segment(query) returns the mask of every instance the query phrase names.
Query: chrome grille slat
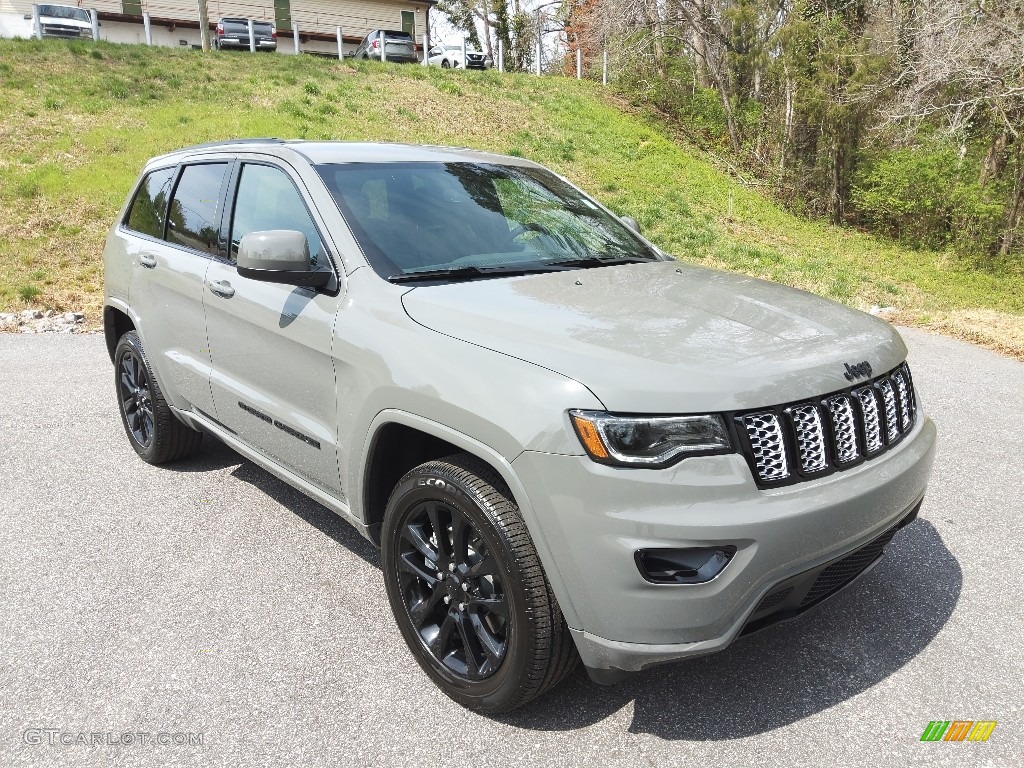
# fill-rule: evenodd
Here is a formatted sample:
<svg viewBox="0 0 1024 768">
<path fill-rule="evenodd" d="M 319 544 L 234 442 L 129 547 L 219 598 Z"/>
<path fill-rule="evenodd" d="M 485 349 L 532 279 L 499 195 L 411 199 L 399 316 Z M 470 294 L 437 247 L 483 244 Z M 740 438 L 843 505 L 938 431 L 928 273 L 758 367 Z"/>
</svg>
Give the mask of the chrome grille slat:
<svg viewBox="0 0 1024 768">
<path fill-rule="evenodd" d="M 862 423 L 864 428 L 866 453 L 870 455 L 880 450 L 884 446 L 880 421 L 878 397 L 873 387 L 865 387 L 853 392 L 860 402 L 862 415 Z"/>
<path fill-rule="evenodd" d="M 811 473 L 823 471 L 828 465 L 824 428 L 819 408 L 812 404 L 806 404 L 793 407 L 790 413 L 796 434 L 798 455 L 801 470 L 805 473 Z"/>
<path fill-rule="evenodd" d="M 828 406 L 831 414 L 837 461 L 841 464 L 847 464 L 859 458 L 860 453 L 857 441 L 857 432 L 853 406 L 851 398 L 846 394 L 828 399 Z"/>
<path fill-rule="evenodd" d="M 898 422 L 896 397 L 894 388 L 890 379 L 886 378 L 882 378 L 875 384 L 882 397 L 884 409 L 886 436 L 887 442 L 892 443 L 900 436 L 900 427 Z"/>
<path fill-rule="evenodd" d="M 910 405 L 909 390 L 902 369 L 895 372 L 891 379 L 895 384 L 896 390 L 899 397 L 900 411 L 900 425 L 902 431 L 906 431 L 910 426 L 912 421 Z"/>
<path fill-rule="evenodd" d="M 765 482 L 779 481 L 788 478 L 790 474 L 786 450 L 780 422 L 775 413 L 759 413 L 744 416 L 743 420 L 754 456 L 758 477 Z"/>
</svg>

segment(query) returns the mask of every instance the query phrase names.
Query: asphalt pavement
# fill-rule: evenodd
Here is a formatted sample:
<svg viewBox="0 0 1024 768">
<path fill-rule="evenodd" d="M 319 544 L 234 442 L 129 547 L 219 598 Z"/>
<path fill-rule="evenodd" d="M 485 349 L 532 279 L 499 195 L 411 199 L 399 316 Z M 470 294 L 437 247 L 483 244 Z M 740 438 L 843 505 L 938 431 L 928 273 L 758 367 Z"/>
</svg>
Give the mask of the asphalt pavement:
<svg viewBox="0 0 1024 768">
<path fill-rule="evenodd" d="M 113 372 L 101 336 L 0 334 L 0 765 L 448 766 L 785 766 L 1024 765 L 1024 566 L 1024 365 L 958 341 L 906 329 L 916 385 L 940 432 L 939 454 L 920 519 L 897 535 L 884 561 L 857 585 L 808 615 L 741 640 L 720 654 L 648 671 L 617 687 L 596 687 L 580 669 L 566 684 L 512 715 L 485 718 L 460 708 L 437 690 L 412 660 L 390 615 L 376 550 L 330 512 L 212 440 L 194 460 L 158 469 L 138 460 L 123 434 L 113 395 Z M 997 720 L 988 742 L 920 742 L 932 720 Z"/>
</svg>

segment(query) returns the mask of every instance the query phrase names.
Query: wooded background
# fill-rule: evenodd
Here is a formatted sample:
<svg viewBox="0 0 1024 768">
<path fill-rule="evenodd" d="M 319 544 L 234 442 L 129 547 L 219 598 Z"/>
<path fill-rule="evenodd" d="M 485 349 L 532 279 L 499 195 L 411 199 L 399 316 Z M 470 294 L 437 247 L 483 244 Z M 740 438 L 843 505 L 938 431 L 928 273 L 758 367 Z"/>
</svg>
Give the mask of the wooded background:
<svg viewBox="0 0 1024 768">
<path fill-rule="evenodd" d="M 537 35 L 557 33 L 564 60 L 546 62 L 547 71 L 575 71 L 576 50 L 581 48 L 588 75 L 600 79 L 601 51 L 609 50 L 616 88 L 636 103 L 652 107 L 684 131 L 692 143 L 718 155 L 749 183 L 763 185 L 789 207 L 810 216 L 871 229 L 916 247 L 948 250 L 976 269 L 1024 276 L 1024 0 L 560 0 L 530 5 L 520 0 L 442 0 L 439 8 L 480 47 L 493 53 L 502 40 L 509 70 L 531 69 Z"/>
</svg>

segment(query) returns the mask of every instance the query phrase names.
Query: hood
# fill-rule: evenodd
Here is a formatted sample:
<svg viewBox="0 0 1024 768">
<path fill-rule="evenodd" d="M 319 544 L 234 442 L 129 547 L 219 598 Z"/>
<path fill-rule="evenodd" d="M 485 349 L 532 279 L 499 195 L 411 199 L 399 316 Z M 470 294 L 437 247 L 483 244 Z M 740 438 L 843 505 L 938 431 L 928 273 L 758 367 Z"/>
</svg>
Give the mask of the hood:
<svg viewBox="0 0 1024 768">
<path fill-rule="evenodd" d="M 749 277 L 672 262 L 659 262 L 491 279 L 415 288 L 402 297 L 410 318 L 432 330 L 545 367 L 586 385 L 609 411 L 659 414 L 727 411 L 770 406 L 821 395 L 850 386 L 845 367 L 867 361 L 876 376 L 903 362 L 907 351 L 897 331 L 882 320 L 806 292 Z"/>
</svg>

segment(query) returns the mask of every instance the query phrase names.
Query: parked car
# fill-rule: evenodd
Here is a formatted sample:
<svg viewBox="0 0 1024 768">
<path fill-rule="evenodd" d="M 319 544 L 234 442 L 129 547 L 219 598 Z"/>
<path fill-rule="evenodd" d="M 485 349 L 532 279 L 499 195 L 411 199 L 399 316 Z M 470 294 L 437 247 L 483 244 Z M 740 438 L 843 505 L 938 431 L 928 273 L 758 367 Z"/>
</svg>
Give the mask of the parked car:
<svg viewBox="0 0 1024 768">
<path fill-rule="evenodd" d="M 399 63 L 418 63 L 419 59 L 417 54 L 415 41 L 409 33 L 402 31 L 376 29 L 367 34 L 353 53 L 354 57 L 362 59 L 380 59 L 380 40 L 382 32 L 385 40 L 385 56 L 387 61 Z"/>
<path fill-rule="evenodd" d="M 214 47 L 219 50 L 235 49 L 250 50 L 249 19 L 224 17 L 218 20 L 213 41 Z M 277 33 L 276 28 L 271 22 L 259 20 L 253 20 L 253 37 L 255 41 L 257 51 L 275 51 L 277 47 Z"/>
<path fill-rule="evenodd" d="M 114 391 L 129 444 L 152 465 L 187 458 L 209 434 L 340 515 L 382 549 L 383 580 L 394 617 L 414 658 L 445 693 L 469 708 L 496 713 L 524 704 L 563 680 L 581 657 L 592 679 L 607 684 L 650 666 L 720 650 L 744 634 L 795 617 L 847 586 L 875 564 L 897 531 L 916 519 L 935 451 L 936 429 L 921 409 L 899 333 L 878 318 L 781 285 L 675 261 L 645 239 L 632 219 L 616 216 L 565 179 L 525 159 L 436 147 L 252 139 L 186 148 L 148 161 L 109 233 L 105 253 L 105 342 L 115 368 Z"/>
<path fill-rule="evenodd" d="M 428 65 L 433 66 L 439 66 L 445 68 L 487 69 L 493 66 L 492 58 L 481 51 L 471 48 L 466 48 L 466 64 L 462 60 L 462 45 L 460 43 L 438 45 L 430 49 L 428 56 Z"/>
<path fill-rule="evenodd" d="M 41 37 L 46 38 L 75 39 L 92 38 L 92 20 L 88 11 L 75 6 L 46 4 L 39 4 L 38 8 Z M 23 17 L 28 21 L 33 18 L 32 14 L 27 14 Z"/>
</svg>

